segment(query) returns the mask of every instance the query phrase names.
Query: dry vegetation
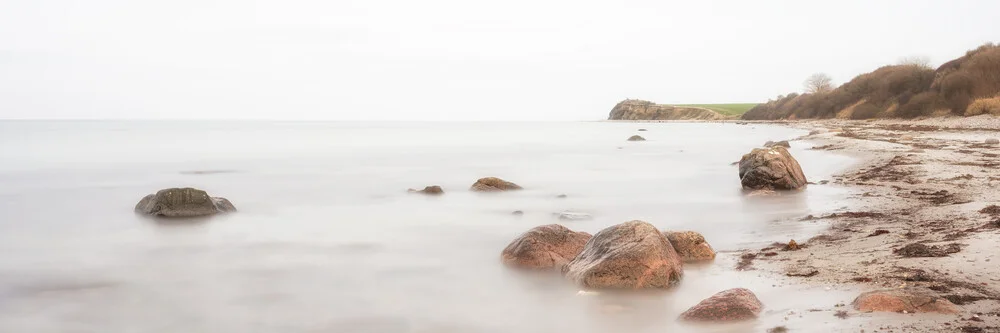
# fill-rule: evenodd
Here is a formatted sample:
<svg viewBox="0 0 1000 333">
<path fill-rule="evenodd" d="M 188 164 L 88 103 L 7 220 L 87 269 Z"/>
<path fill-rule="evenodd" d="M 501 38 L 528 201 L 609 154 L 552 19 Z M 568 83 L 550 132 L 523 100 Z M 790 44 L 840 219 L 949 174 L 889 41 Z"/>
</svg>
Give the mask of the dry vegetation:
<svg viewBox="0 0 1000 333">
<path fill-rule="evenodd" d="M 779 119 L 834 118 L 862 119 L 875 118 L 911 118 L 951 113 L 955 115 L 1000 114 L 1000 46 L 990 43 L 968 52 L 964 56 L 946 63 L 935 70 L 927 66 L 926 62 L 904 61 L 900 64 L 881 67 L 872 72 L 860 75 L 831 91 L 801 94 L 794 93 L 756 106 L 743 115 L 743 119 Z"/>
</svg>

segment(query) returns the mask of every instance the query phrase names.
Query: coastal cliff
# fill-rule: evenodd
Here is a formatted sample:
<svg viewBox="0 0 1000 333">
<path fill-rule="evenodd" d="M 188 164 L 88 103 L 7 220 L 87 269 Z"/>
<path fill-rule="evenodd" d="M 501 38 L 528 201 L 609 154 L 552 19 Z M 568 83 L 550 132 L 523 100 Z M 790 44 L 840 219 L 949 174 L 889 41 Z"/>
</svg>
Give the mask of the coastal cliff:
<svg viewBox="0 0 1000 333">
<path fill-rule="evenodd" d="M 648 101 L 628 99 L 617 104 L 611 111 L 607 120 L 715 120 L 726 119 L 727 117 L 717 112 L 708 109 L 695 107 L 682 107 L 656 104 Z"/>
</svg>

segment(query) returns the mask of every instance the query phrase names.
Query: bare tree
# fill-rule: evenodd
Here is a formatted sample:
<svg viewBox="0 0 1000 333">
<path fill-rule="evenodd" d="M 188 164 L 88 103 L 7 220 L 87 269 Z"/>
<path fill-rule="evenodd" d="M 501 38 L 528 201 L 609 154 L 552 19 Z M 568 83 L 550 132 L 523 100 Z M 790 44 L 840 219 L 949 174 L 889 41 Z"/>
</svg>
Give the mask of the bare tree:
<svg viewBox="0 0 1000 333">
<path fill-rule="evenodd" d="M 924 68 L 931 68 L 930 63 L 930 59 L 925 56 L 909 56 L 907 57 L 900 58 L 898 64 L 901 65 L 907 65 L 918 66 Z"/>
<path fill-rule="evenodd" d="M 833 88 L 832 78 L 828 75 L 824 73 L 816 73 L 807 78 L 804 84 L 806 93 L 824 93 L 832 91 L 834 87 Z"/>
</svg>

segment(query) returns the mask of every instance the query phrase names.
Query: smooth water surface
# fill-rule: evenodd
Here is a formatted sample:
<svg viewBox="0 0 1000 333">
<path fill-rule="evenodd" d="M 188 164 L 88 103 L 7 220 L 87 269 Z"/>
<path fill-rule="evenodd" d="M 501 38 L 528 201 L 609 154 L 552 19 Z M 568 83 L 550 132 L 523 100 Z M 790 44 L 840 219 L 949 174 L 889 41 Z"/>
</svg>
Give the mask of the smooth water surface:
<svg viewBox="0 0 1000 333">
<path fill-rule="evenodd" d="M 0 300 L 0 332 L 593 332 L 760 331 L 778 324 L 831 328 L 849 324 L 824 313 L 824 320 L 786 319 L 786 309 L 829 306 L 849 299 L 847 293 L 787 286 L 757 272 L 734 272 L 733 251 L 811 235 L 825 228 L 821 223 L 796 221 L 803 215 L 840 208 L 845 189 L 816 185 L 795 196 L 748 198 L 741 193 L 734 160 L 765 141 L 795 138 L 803 131 L 774 126 L 697 123 L 307 123 L 281 122 L 17 122 L 0 122 Z M 561 223 L 572 229 L 594 233 L 607 226 L 634 219 L 647 220 L 662 229 L 700 231 L 721 254 L 715 263 L 686 266 L 684 282 L 669 292 L 585 296 L 557 275 L 518 273 L 499 264 L 499 252 L 517 235 L 540 224 Z M 230 199 L 241 210 L 235 214 L 187 222 L 155 220 L 135 215 L 131 209 L 142 196 L 165 187 L 193 186 Z M 674 320 L 680 312 L 711 294 L 732 287 L 751 287 L 768 307 L 762 320 L 753 323 L 704 327 L 685 327 Z M 824 179 L 853 162 L 846 157 L 805 149 L 810 145 L 793 140 L 792 151 L 812 181 Z M 466 190 L 477 178 L 498 176 L 525 186 L 525 191 L 479 195 Z M 408 194 L 405 189 L 441 184 L 447 194 L 437 197 Z M 591 221 L 560 221 L 551 214 L 564 210 L 594 215 Z M 633 133 L 648 138 L 646 142 L 626 142 Z"/>
</svg>

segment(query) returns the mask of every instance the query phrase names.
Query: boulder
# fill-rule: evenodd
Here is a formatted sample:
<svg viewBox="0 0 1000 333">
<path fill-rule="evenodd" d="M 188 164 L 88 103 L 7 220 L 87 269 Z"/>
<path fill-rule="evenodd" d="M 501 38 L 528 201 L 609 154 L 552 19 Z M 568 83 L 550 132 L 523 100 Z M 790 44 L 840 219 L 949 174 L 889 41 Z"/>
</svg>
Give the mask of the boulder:
<svg viewBox="0 0 1000 333">
<path fill-rule="evenodd" d="M 418 193 L 430 195 L 439 195 L 444 194 L 444 193 L 443 189 L 439 186 L 435 185 L 431 186 L 426 186 L 424 189 L 420 190 L 412 189 L 408 189 L 408 192 L 413 193 Z"/>
<path fill-rule="evenodd" d="M 582 252 L 563 269 L 567 278 L 583 288 L 592 289 L 630 289 L 669 288 L 680 280 L 683 273 L 682 262 L 667 238 L 651 224 L 643 221 L 630 221 L 603 229 L 592 237 L 586 244 Z"/>
<path fill-rule="evenodd" d="M 485 177 L 477 180 L 470 188 L 472 191 L 489 192 L 493 192 L 517 190 L 521 190 L 522 187 L 514 183 L 510 182 L 494 177 Z"/>
<path fill-rule="evenodd" d="M 808 184 L 799 164 L 784 147 L 777 146 L 769 148 L 757 148 L 742 157 L 739 164 L 739 175 L 743 188 L 749 190 L 769 189 L 774 190 L 792 190 L 799 189 Z"/>
<path fill-rule="evenodd" d="M 764 145 L 764 147 L 770 148 L 771 147 L 779 146 L 781 147 L 790 148 L 790 144 L 787 140 L 784 140 L 780 141 L 776 141 L 778 142 L 771 141 L 767 141 Z"/>
<path fill-rule="evenodd" d="M 556 269 L 560 270 L 583 250 L 584 246 L 591 237 L 590 233 L 582 232 L 575 232 L 563 226 L 555 224 L 536 227 L 522 234 L 512 241 L 501 253 L 501 261 L 506 265 L 511 267 L 533 269 Z"/>
<path fill-rule="evenodd" d="M 735 288 L 720 292 L 702 301 L 684 312 L 680 315 L 680 319 L 686 321 L 713 322 L 729 322 L 742 321 L 756 319 L 759 315 L 763 307 L 760 301 L 750 290 L 742 288 Z"/>
<path fill-rule="evenodd" d="M 666 231 L 662 233 L 669 240 L 679 257 L 685 262 L 709 261 L 715 259 L 716 253 L 712 248 L 705 240 L 701 234 L 693 231 Z"/>
<path fill-rule="evenodd" d="M 637 135 L 633 135 L 626 140 L 629 141 L 645 141 L 646 139 L 641 136 Z"/>
<path fill-rule="evenodd" d="M 153 194 L 148 195 L 141 199 L 134 209 L 138 213 L 155 216 L 172 217 L 192 217 L 213 215 L 219 213 L 233 212 L 237 210 L 228 199 L 217 197 L 210 197 L 205 191 L 192 188 L 171 188 L 161 190 Z"/>
<path fill-rule="evenodd" d="M 988 138 L 990 139 L 986 139 L 985 142 L 987 144 L 1000 144 L 1000 139 L 992 138 Z"/>
<path fill-rule="evenodd" d="M 957 313 L 958 309 L 956 305 L 944 298 L 938 298 L 918 291 L 905 289 L 891 289 L 866 292 L 858 296 L 852 303 L 853 306 L 856 310 L 864 312 L 874 312 L 941 313 L 950 314 Z"/>
</svg>

